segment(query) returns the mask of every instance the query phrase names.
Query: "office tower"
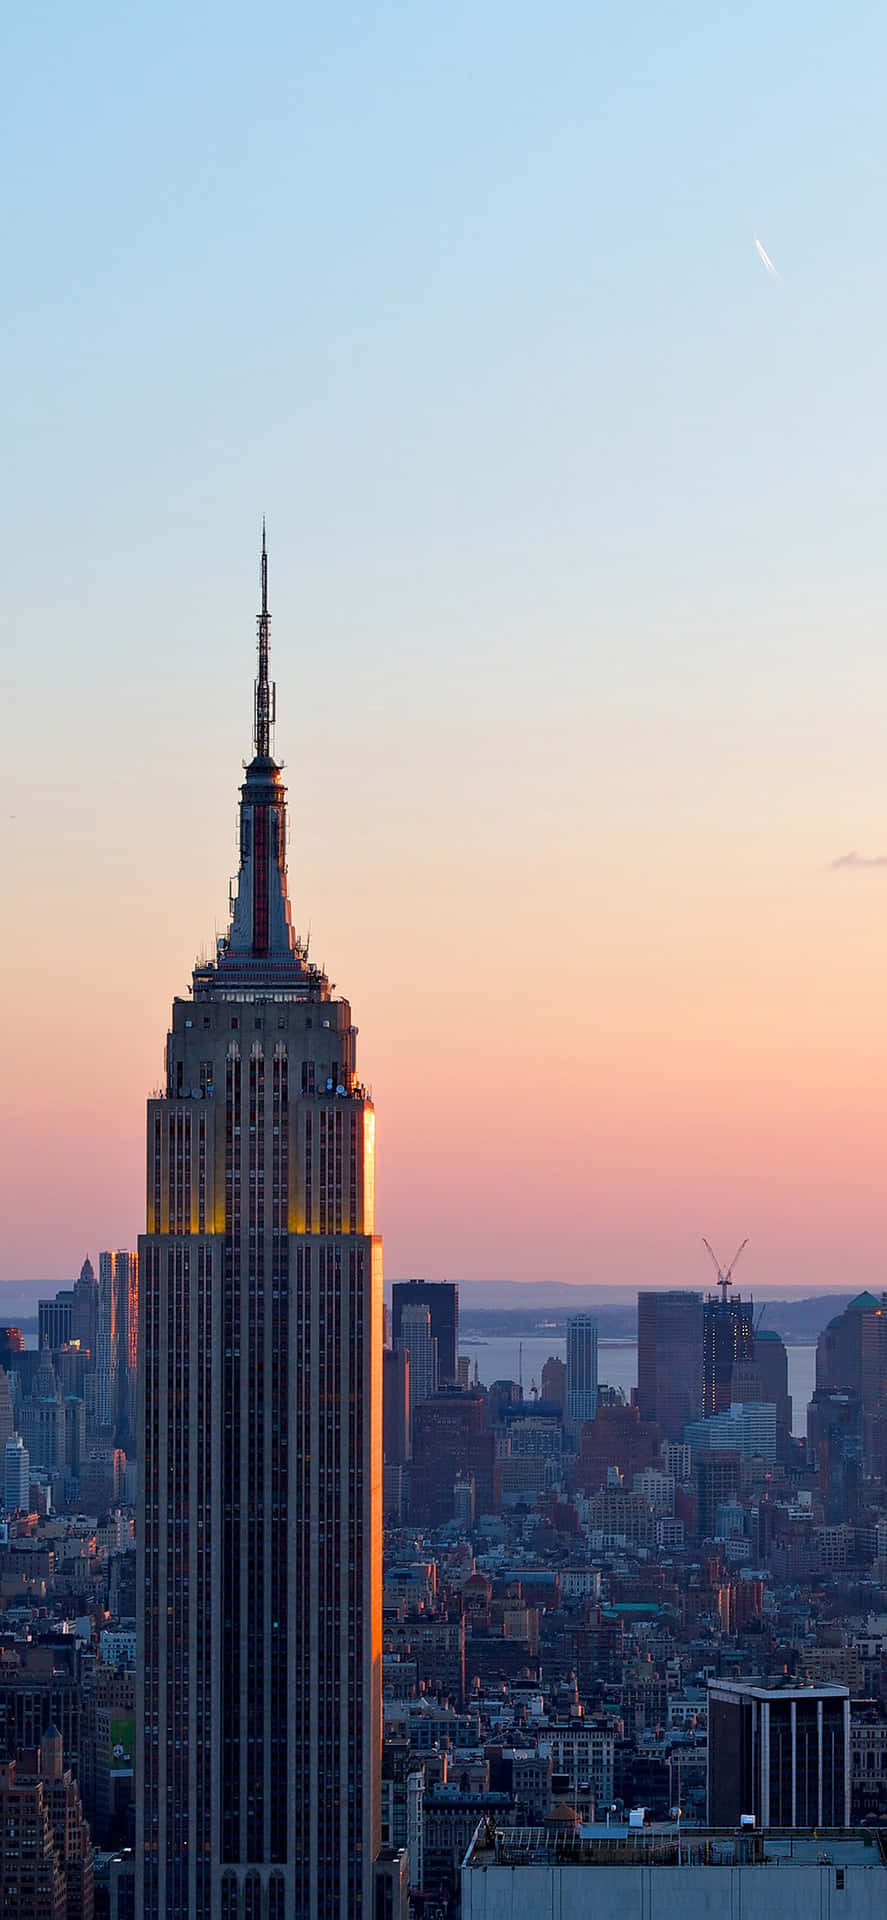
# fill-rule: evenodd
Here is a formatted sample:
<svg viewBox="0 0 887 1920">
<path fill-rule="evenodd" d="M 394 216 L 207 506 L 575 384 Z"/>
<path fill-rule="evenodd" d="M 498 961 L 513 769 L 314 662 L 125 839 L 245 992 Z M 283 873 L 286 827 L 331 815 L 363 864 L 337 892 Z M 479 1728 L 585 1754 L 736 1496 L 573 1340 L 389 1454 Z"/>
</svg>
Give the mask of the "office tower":
<svg viewBox="0 0 887 1920">
<path fill-rule="evenodd" d="M 65 1466 L 65 1414 L 51 1353 L 45 1351 L 40 1354 L 30 1393 L 22 1399 L 18 1413 L 21 1434 L 32 1468 L 51 1473 Z"/>
<path fill-rule="evenodd" d="M 287 888 L 285 787 L 269 748 L 273 698 L 268 668 L 267 564 L 263 544 L 253 756 L 241 787 L 239 876 L 230 926 L 212 961 L 196 966 L 190 995 L 174 1000 L 163 1095 L 148 1101 L 147 1231 L 139 1243 L 141 1423 L 138 1528 L 137 1916 L 151 1920 L 371 1920 L 373 1865 L 379 1842 L 381 1719 L 381 1247 L 373 1235 L 374 1114 L 356 1071 L 356 1032 L 348 1002 L 337 997 L 293 927 Z"/>
<path fill-rule="evenodd" d="M 811 1463 L 817 1474 L 826 1525 L 855 1523 L 858 1518 L 860 1480 L 863 1468 L 864 1420 L 862 1402 L 857 1393 L 817 1387 L 808 1406 L 807 1415 L 808 1451 Z"/>
<path fill-rule="evenodd" d="M 19 1780 L 17 1761 L 13 1759 L 0 1764 L 0 1907 L 9 1920 L 67 1920 L 67 1876 L 56 1849 L 50 1811 L 44 1797 L 42 1782 L 30 1780 L 25 1785 Z"/>
<path fill-rule="evenodd" d="M 574 1472 L 574 1486 L 591 1494 L 606 1485 L 612 1468 L 622 1480 L 626 1488 L 631 1488 L 634 1475 L 660 1463 L 661 1436 L 656 1422 L 642 1419 L 638 1407 L 621 1404 L 600 1404 L 593 1422 L 586 1424 L 581 1434 Z"/>
<path fill-rule="evenodd" d="M 0 1362 L 8 1371 L 11 1365 L 15 1366 L 15 1357 L 25 1351 L 23 1334 L 21 1328 L 14 1326 L 0 1327 Z"/>
<path fill-rule="evenodd" d="M 57 1293 L 55 1297 L 38 1301 L 38 1345 L 40 1349 L 55 1350 L 69 1343 L 72 1337 L 72 1319 L 74 1303 L 73 1291 L 65 1290 Z"/>
<path fill-rule="evenodd" d="M 777 1456 L 785 1461 L 791 1455 L 792 1402 L 788 1392 L 788 1364 L 786 1348 L 778 1332 L 757 1328 L 754 1333 L 754 1359 L 737 1361 L 732 1370 L 730 1393 L 731 1403 L 757 1401 L 774 1404 L 776 1410 Z"/>
<path fill-rule="evenodd" d="M 748 1401 L 734 1403 L 723 1413 L 712 1414 L 708 1419 L 689 1423 L 685 1429 L 685 1438 L 695 1460 L 705 1453 L 736 1451 L 742 1459 L 757 1459 L 773 1464 L 777 1456 L 777 1427 L 775 1406 L 771 1403 Z"/>
<path fill-rule="evenodd" d="M 30 1461 L 28 1452 L 20 1435 L 15 1433 L 6 1442 L 4 1450 L 4 1513 L 29 1512 Z"/>
<path fill-rule="evenodd" d="M 850 1825 L 851 1809 L 850 1699 L 848 1687 L 837 1685 L 768 1688 L 717 1679 L 708 1685 L 708 1823 L 714 1827 L 738 1827 L 744 1816 L 752 1816 L 758 1828 L 842 1828 Z"/>
<path fill-rule="evenodd" d="M 869 1292 L 863 1292 L 852 1300 L 842 1313 L 829 1322 L 818 1337 L 816 1360 L 816 1389 L 833 1389 L 853 1392 L 861 1399 L 865 1413 L 872 1413 L 887 1394 L 887 1293 L 878 1298 Z"/>
<path fill-rule="evenodd" d="M 699 1541 L 714 1538 L 716 1534 L 716 1516 L 719 1509 L 734 1499 L 740 1488 L 740 1457 L 737 1450 L 700 1453 L 694 1464 L 694 1478 L 696 1482 L 696 1522 Z"/>
<path fill-rule="evenodd" d="M 703 1300 L 697 1292 L 675 1290 L 659 1291 L 647 1290 L 638 1293 L 638 1382 L 637 1403 L 643 1418 L 656 1420 L 665 1439 L 680 1440 L 686 1423 L 700 1416 L 702 1406 Z"/>
<path fill-rule="evenodd" d="M 38 1748 L 24 1750 L 0 1765 L 0 1908 L 5 1920 L 93 1920 L 93 1852 L 88 1824 L 84 1818 L 79 1788 L 71 1771 L 64 1766 L 61 1734 L 51 1722 L 42 1734 Z"/>
<path fill-rule="evenodd" d="M 409 1413 L 412 1420 L 416 1407 L 428 1400 L 436 1393 L 439 1382 L 438 1345 L 432 1331 L 432 1321 L 429 1309 L 423 1305 L 411 1304 L 402 1311 L 395 1351 L 408 1353 Z"/>
<path fill-rule="evenodd" d="M 446 1389 L 416 1409 L 412 1432 L 412 1464 L 410 1472 L 410 1502 L 412 1517 L 430 1526 L 444 1525 L 454 1517 L 455 1483 L 474 1477 L 476 1513 L 482 1515 L 499 1511 L 501 1480 L 496 1453 L 496 1435 L 487 1428 L 487 1403 L 483 1392 Z"/>
<path fill-rule="evenodd" d="M 130 1441 L 135 1428 L 138 1337 L 138 1255 L 134 1250 L 122 1250 L 100 1252 L 96 1336 L 96 1417 L 98 1426 L 110 1431 L 120 1446 Z"/>
<path fill-rule="evenodd" d="M 14 1412 L 8 1377 L 4 1369 L 0 1366 L 0 1448 L 4 1447 L 7 1441 L 13 1436 L 15 1429 L 15 1421 Z"/>
<path fill-rule="evenodd" d="M 573 1428 L 580 1428 L 586 1421 L 594 1419 L 597 1407 L 598 1369 L 598 1338 L 596 1321 L 586 1313 L 567 1318 L 566 1401 L 566 1418 Z"/>
<path fill-rule="evenodd" d="M 450 1282 L 433 1282 L 419 1279 L 393 1283 L 391 1324 L 392 1344 L 398 1346 L 402 1314 L 405 1308 L 417 1305 L 427 1307 L 431 1315 L 431 1331 L 438 1345 L 438 1374 L 440 1386 L 453 1385 L 458 1382 L 458 1284 Z"/>
<path fill-rule="evenodd" d="M 703 1347 L 702 1414 L 704 1418 L 714 1413 L 726 1411 L 730 1404 L 732 1371 L 736 1362 L 752 1360 L 754 1356 L 754 1333 L 753 1302 L 738 1296 L 727 1298 L 725 1289 L 722 1298 L 711 1296 L 705 1301 L 703 1311 Z"/>
<path fill-rule="evenodd" d="M 98 1306 L 98 1283 L 91 1262 L 87 1257 L 82 1266 L 80 1273 L 72 1291 L 73 1295 L 71 1338 L 90 1353 L 94 1368 L 96 1357 Z"/>
<path fill-rule="evenodd" d="M 397 1350 L 385 1349 L 383 1356 L 383 1458 L 386 1465 L 403 1465 L 410 1457 L 410 1356 L 406 1349 Z"/>
<path fill-rule="evenodd" d="M 565 1363 L 555 1356 L 549 1356 L 543 1366 L 541 1376 L 542 1399 L 564 1408 L 566 1392 L 566 1370 Z"/>
<path fill-rule="evenodd" d="M 754 1363 L 760 1375 L 762 1388 L 761 1399 L 775 1403 L 777 1412 L 777 1423 L 791 1432 L 793 1412 L 791 1398 L 788 1391 L 788 1360 L 786 1348 L 781 1337 L 776 1331 L 759 1328 L 755 1330 L 754 1351 Z"/>
</svg>

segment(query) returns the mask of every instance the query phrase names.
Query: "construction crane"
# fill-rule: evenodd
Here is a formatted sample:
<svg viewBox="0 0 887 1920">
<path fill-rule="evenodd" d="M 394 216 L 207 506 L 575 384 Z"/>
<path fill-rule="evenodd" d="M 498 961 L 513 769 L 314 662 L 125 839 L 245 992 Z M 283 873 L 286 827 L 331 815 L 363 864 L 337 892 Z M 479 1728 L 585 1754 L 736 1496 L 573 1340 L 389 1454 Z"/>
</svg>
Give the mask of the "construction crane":
<svg viewBox="0 0 887 1920">
<path fill-rule="evenodd" d="M 733 1273 L 741 1255 L 748 1243 L 748 1238 L 744 1239 L 727 1268 L 723 1270 L 713 1249 L 707 1239 L 703 1236 L 703 1243 L 717 1271 L 717 1284 L 722 1290 L 722 1304 L 727 1305 L 727 1290 L 732 1284 Z"/>
</svg>

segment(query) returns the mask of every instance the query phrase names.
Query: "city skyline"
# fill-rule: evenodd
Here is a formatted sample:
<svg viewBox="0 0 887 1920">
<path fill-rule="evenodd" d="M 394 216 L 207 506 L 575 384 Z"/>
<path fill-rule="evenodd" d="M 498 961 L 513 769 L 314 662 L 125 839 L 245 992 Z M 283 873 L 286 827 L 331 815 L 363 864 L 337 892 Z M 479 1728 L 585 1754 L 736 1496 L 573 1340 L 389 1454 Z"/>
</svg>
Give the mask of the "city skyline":
<svg viewBox="0 0 887 1920">
<path fill-rule="evenodd" d="M 381 1194 L 392 1274 L 694 1285 L 699 1234 L 755 1250 L 748 1283 L 877 1285 L 881 1270 L 881 985 L 887 960 L 887 673 L 878 392 L 887 279 L 877 217 L 887 146 L 878 87 L 887 23 L 867 5 L 846 22 L 817 5 L 796 19 L 755 3 L 734 18 L 640 8 L 630 22 L 566 3 L 554 28 L 525 4 L 439 18 L 297 19 L 271 0 L 259 35 L 224 7 L 212 27 L 160 5 L 149 30 L 123 19 L 9 21 L 8 59 L 19 80 L 6 120 L 13 383 L 3 501 L 7 540 L 2 933 L 14 1107 L 0 1124 L 1 1277 L 66 1278 L 89 1247 L 130 1245 L 141 1217 L 141 1101 L 159 1081 L 167 983 L 184 988 L 202 941 L 223 930 L 236 845 L 229 767 L 236 763 L 251 589 L 242 561 L 267 510 L 276 563 L 281 701 L 300 719 L 287 756 L 301 806 L 294 913 L 319 962 L 340 955 L 371 1040 L 364 1061 L 385 1120 Z M 137 1007 L 123 1054 L 102 1010 Z M 557 991 L 554 1017 L 535 1018 L 542 972 Z M 421 1051 L 430 1006 L 437 1036 L 432 1074 Z M 323 864 L 329 831 L 342 848 L 335 879 Z"/>
</svg>

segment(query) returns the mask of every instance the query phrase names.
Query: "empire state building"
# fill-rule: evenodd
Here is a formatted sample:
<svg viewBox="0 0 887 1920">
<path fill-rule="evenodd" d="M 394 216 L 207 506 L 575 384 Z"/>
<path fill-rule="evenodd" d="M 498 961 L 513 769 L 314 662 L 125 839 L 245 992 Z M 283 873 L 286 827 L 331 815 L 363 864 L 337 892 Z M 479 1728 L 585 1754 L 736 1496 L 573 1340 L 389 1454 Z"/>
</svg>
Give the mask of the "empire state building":
<svg viewBox="0 0 887 1920">
<path fill-rule="evenodd" d="M 374 1236 L 374 1113 L 356 1072 L 356 1027 L 293 928 L 287 887 L 285 787 L 270 747 L 275 692 L 269 680 L 267 562 L 263 540 L 253 754 L 241 788 L 239 880 L 229 930 L 211 963 L 195 967 L 190 995 L 173 1002 L 164 1094 L 149 1100 L 147 1119 L 147 1231 L 141 1239 L 137 1827 L 138 1920 L 371 1920 L 373 1864 L 379 1845 L 381 1712 L 381 1244 Z"/>
</svg>

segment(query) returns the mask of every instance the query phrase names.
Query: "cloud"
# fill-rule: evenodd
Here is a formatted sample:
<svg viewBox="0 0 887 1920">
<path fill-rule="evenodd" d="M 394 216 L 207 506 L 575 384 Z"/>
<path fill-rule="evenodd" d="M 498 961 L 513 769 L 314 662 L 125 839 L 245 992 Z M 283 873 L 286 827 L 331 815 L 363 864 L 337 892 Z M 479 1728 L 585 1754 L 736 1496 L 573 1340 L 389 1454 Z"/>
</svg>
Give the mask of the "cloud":
<svg viewBox="0 0 887 1920">
<path fill-rule="evenodd" d="M 830 870 L 849 869 L 866 869 L 887 867 L 887 855 L 879 856 L 864 856 L 855 851 L 851 851 L 833 860 L 830 864 Z"/>
<path fill-rule="evenodd" d="M 760 259 L 769 274 L 779 280 L 780 276 L 771 258 L 756 235 L 754 235 L 754 244 Z"/>
</svg>

